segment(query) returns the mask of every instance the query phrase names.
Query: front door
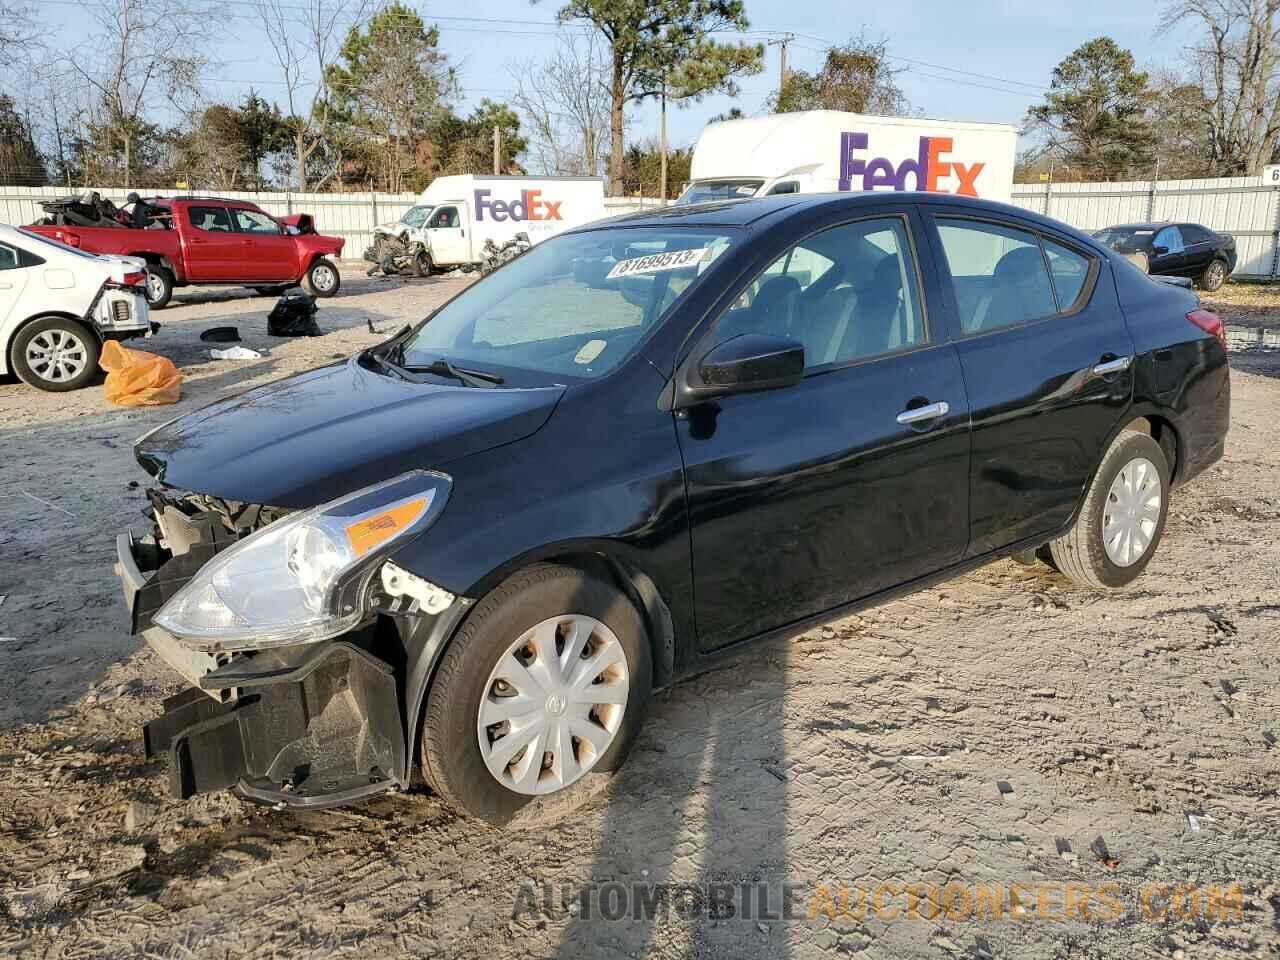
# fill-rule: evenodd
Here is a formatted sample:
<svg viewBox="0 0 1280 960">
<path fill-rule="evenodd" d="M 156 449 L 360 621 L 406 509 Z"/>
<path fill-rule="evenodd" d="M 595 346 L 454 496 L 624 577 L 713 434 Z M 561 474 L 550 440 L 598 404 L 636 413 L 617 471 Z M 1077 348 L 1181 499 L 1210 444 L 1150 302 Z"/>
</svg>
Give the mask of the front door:
<svg viewBox="0 0 1280 960">
<path fill-rule="evenodd" d="M 1121 314 L 1109 265 L 1093 252 L 1064 238 L 1041 234 L 1019 221 L 939 215 L 932 219 L 951 302 L 952 332 L 962 365 L 972 411 L 971 531 L 969 553 L 975 557 L 1032 536 L 1054 534 L 1070 519 L 1110 437 L 1131 402 L 1134 346 Z"/>
<path fill-rule="evenodd" d="M 433 262 L 440 265 L 449 265 L 470 262 L 471 258 L 470 245 L 467 238 L 467 227 L 464 215 L 465 208 L 458 204 L 446 204 L 436 208 L 428 223 L 427 232 L 429 239 L 429 247 Z"/>
<path fill-rule="evenodd" d="M 1178 227 L 1168 225 L 1157 232 L 1152 241 L 1152 257 L 1149 267 L 1149 273 L 1160 275 L 1184 275 L 1187 271 L 1187 258 L 1184 240 Z"/>
<path fill-rule="evenodd" d="M 243 259 L 239 279 L 284 282 L 297 280 L 301 271 L 295 241 L 283 232 L 279 223 L 261 210 L 234 207 L 230 209 L 234 224 L 240 236 Z"/>
<path fill-rule="evenodd" d="M 189 229 L 186 237 L 185 261 L 188 280 L 213 282 L 242 280 L 244 252 L 241 236 L 234 230 L 228 209 L 221 205 L 203 205 L 186 207 Z"/>
<path fill-rule="evenodd" d="M 968 534 L 968 406 L 957 355 L 942 329 L 929 324 L 922 287 L 914 218 L 888 207 L 882 214 L 822 229 L 786 251 L 748 285 L 692 351 L 691 363 L 719 342 L 744 333 L 767 333 L 799 340 L 806 350 L 806 374 L 801 384 L 772 391 L 727 397 L 680 412 L 676 423 L 686 472 L 699 645 L 706 651 L 773 629 L 944 567 L 963 556 Z"/>
</svg>

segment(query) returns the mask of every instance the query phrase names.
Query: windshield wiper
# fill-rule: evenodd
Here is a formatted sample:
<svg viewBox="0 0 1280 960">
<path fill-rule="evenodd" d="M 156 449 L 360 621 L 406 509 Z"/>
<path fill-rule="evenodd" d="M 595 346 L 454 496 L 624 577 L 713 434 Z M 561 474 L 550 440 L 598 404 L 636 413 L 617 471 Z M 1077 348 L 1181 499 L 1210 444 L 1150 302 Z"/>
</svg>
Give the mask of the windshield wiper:
<svg viewBox="0 0 1280 960">
<path fill-rule="evenodd" d="M 491 372 L 454 366 L 447 358 L 440 358 L 428 364 L 404 367 L 403 369 L 413 373 L 427 373 L 450 377 L 470 387 L 487 387 L 504 383 L 504 377 Z"/>
<path fill-rule="evenodd" d="M 371 351 L 364 354 L 384 369 L 402 379 L 409 381 L 414 381 L 417 379 L 411 375 L 410 371 L 386 358 L 379 353 Z"/>
</svg>

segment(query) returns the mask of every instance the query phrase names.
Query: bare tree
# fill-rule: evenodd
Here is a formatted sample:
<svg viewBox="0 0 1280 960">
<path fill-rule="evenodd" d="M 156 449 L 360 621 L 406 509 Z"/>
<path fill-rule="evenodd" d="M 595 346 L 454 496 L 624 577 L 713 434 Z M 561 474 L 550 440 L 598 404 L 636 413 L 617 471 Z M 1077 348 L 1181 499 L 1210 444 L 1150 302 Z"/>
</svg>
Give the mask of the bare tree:
<svg viewBox="0 0 1280 960">
<path fill-rule="evenodd" d="M 281 72 L 288 116 L 285 121 L 293 133 L 297 184 L 301 191 L 308 187 L 308 163 L 314 157 L 326 157 L 330 170 L 313 185 L 320 185 L 336 172 L 342 154 L 329 139 L 338 117 L 327 81 L 348 29 L 363 23 L 369 7 L 368 0 L 290 0 L 256 0 L 258 15 Z"/>
<path fill-rule="evenodd" d="M 1202 89 L 1214 172 L 1221 174 L 1256 174 L 1271 158 L 1280 130 L 1280 93 L 1277 89 L 1277 14 L 1280 10 L 1280 0 L 1173 0 L 1166 5 L 1160 24 L 1163 31 L 1189 21 L 1203 28 L 1204 38 L 1191 49 Z"/>
<path fill-rule="evenodd" d="M 95 27 L 74 54 L 66 53 L 59 59 L 67 71 L 93 91 L 98 123 L 111 143 L 123 154 L 123 186 L 130 186 L 134 143 L 144 129 L 146 111 L 160 98 L 181 111 L 198 98 L 200 74 L 208 62 L 205 53 L 210 35 L 210 14 L 197 0 L 94 0 L 85 7 Z M 84 50 L 95 51 L 89 57 Z"/>
<path fill-rule="evenodd" d="M 0 68 L 11 67 L 25 59 L 31 44 L 38 42 L 39 36 L 31 9 L 23 3 L 16 3 L 11 0 L 0 0 Z"/>
<path fill-rule="evenodd" d="M 529 151 L 534 162 L 548 175 L 600 175 L 605 146 L 609 141 L 611 97 L 608 81 L 610 62 L 608 51 L 598 36 L 565 31 L 551 59 L 508 64 L 508 70 L 518 87 L 510 102 L 524 115 L 529 127 Z"/>
</svg>

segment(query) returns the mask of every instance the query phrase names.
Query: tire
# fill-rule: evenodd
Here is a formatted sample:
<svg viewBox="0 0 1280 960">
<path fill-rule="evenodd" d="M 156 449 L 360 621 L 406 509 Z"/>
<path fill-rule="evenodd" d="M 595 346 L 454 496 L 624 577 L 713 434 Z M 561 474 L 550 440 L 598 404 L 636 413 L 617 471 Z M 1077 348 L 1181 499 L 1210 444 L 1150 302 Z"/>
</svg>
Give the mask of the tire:
<svg viewBox="0 0 1280 960">
<path fill-rule="evenodd" d="M 433 266 L 429 252 L 425 250 L 419 250 L 414 256 L 412 262 L 412 268 L 415 276 L 421 278 L 430 276 L 432 272 Z"/>
<path fill-rule="evenodd" d="M 317 297 L 326 298 L 331 297 L 337 294 L 341 285 L 340 276 L 337 268 L 332 262 L 325 258 L 319 258 L 313 262 L 307 271 L 301 284 L 307 293 Z"/>
<path fill-rule="evenodd" d="M 97 376 L 101 346 L 98 336 L 80 322 L 60 317 L 43 317 L 27 324 L 19 330 L 12 342 L 12 368 L 19 378 L 29 385 L 49 392 L 63 392 L 84 388 Z"/>
<path fill-rule="evenodd" d="M 1119 435 L 1105 454 L 1074 525 L 1067 533 L 1049 544 L 1054 566 L 1064 575 L 1075 582 L 1101 590 L 1125 586 L 1141 574 L 1158 548 L 1167 517 L 1170 487 L 1170 472 L 1165 456 L 1158 443 L 1148 435 L 1127 431 Z M 1126 500 L 1135 483 L 1140 491 L 1133 504 L 1136 513 L 1126 517 Z M 1152 511 L 1150 500 L 1155 491 L 1152 483 L 1158 483 L 1159 505 Z M 1118 531 L 1119 540 L 1104 533 L 1111 530 Z M 1144 537 L 1147 543 L 1135 554 Z"/>
<path fill-rule="evenodd" d="M 447 804 L 466 815 L 497 825 L 505 823 L 537 798 L 568 795 L 591 774 L 611 774 L 621 766 L 642 724 L 651 688 L 651 653 L 643 622 L 634 605 L 617 589 L 572 568 L 540 563 L 512 575 L 479 603 L 445 653 L 427 696 L 421 733 L 421 764 L 426 781 Z M 575 627 L 590 634 L 583 652 L 612 653 L 616 662 L 588 682 L 585 689 L 597 689 L 595 681 L 604 677 L 615 692 L 625 658 L 624 702 L 619 713 L 584 716 L 575 712 L 588 709 L 581 701 L 558 696 L 551 684 L 527 686 L 512 673 L 513 703 L 532 692 L 531 701 L 538 704 L 548 688 L 553 690 L 542 706 L 519 712 L 526 729 L 550 728 L 531 744 L 541 755 L 531 759 L 528 747 L 516 748 L 513 761 L 499 774 L 491 771 L 482 752 L 481 735 L 496 749 L 501 743 L 501 726 L 480 727 L 482 700 L 491 706 L 502 704 L 501 662 L 509 663 L 512 647 L 542 627 L 541 637 L 551 637 L 558 657 L 565 653 L 559 644 L 576 643 Z M 586 769 L 574 779 L 562 777 L 558 751 L 549 750 L 558 730 L 570 731 L 571 771 Z M 545 675 L 546 663 L 522 673 L 526 680 Z M 538 764 L 531 783 L 520 774 Z M 602 736 L 598 754 L 588 742 Z M 523 790 L 513 788 L 520 779 L 526 780 Z M 589 709 L 611 711 L 616 708 L 595 706 Z M 494 749 L 496 766 L 503 762 Z M 582 723 L 594 724 L 588 733 Z"/>
<path fill-rule="evenodd" d="M 172 297 L 174 286 L 174 276 L 168 268 L 158 265 L 148 264 L 147 269 L 148 278 L 145 289 L 147 302 L 150 308 L 154 310 L 162 309 L 169 304 Z"/>
<path fill-rule="evenodd" d="M 1222 259 L 1215 259 L 1209 263 L 1196 282 L 1203 289 L 1210 292 L 1218 291 L 1223 285 L 1227 277 L 1227 265 Z"/>
</svg>

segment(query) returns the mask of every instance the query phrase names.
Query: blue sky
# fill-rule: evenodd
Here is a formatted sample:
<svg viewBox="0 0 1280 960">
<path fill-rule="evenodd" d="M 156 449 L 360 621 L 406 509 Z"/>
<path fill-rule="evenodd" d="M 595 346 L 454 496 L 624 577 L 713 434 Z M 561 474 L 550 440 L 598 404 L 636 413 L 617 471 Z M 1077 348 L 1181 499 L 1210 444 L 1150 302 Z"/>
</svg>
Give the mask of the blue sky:
<svg viewBox="0 0 1280 960">
<path fill-rule="evenodd" d="M 800 3 L 795 0 L 746 0 L 753 40 L 765 40 L 764 31 L 790 31 L 797 35 L 787 54 L 792 69 L 814 70 L 820 63 L 825 42 L 842 42 L 861 33 L 886 40 L 898 66 L 908 68 L 899 80 L 913 105 L 929 117 L 1020 123 L 1028 106 L 1040 99 L 1053 66 L 1083 41 L 1106 34 L 1133 51 L 1141 66 L 1178 66 L 1190 36 L 1185 32 L 1156 36 L 1155 28 L 1161 4 L 1147 0 L 1056 4 L 1023 0 L 937 0 L 875 4 Z M 507 65 L 546 55 L 555 48 L 557 0 L 474 0 L 466 5 L 412 3 L 429 22 L 439 23 L 442 49 L 460 69 L 464 109 L 484 97 L 503 101 L 513 86 Z M 283 95 L 265 43 L 252 37 L 252 6 L 232 0 L 228 37 L 217 53 L 226 63 L 211 75 L 210 92 L 221 99 L 236 99 L 252 85 L 270 101 Z M 743 79 L 739 98 L 716 97 L 668 113 L 672 145 L 692 144 L 706 119 L 737 105 L 749 115 L 759 112 L 778 81 L 778 48 L 770 45 L 763 74 Z M 635 141 L 658 133 L 657 108 L 648 103 L 631 111 L 628 137 Z"/>
</svg>

